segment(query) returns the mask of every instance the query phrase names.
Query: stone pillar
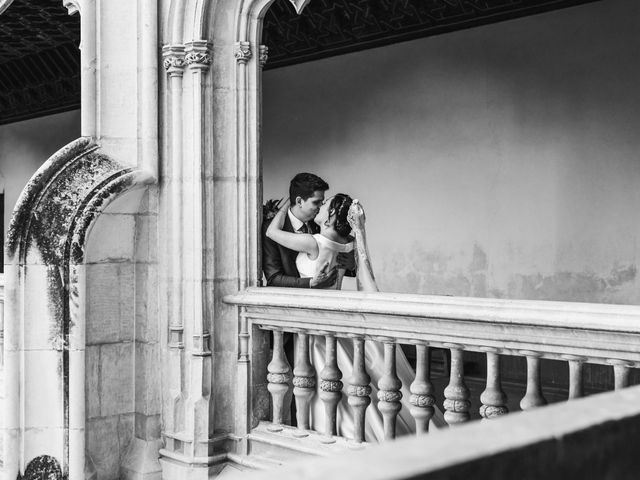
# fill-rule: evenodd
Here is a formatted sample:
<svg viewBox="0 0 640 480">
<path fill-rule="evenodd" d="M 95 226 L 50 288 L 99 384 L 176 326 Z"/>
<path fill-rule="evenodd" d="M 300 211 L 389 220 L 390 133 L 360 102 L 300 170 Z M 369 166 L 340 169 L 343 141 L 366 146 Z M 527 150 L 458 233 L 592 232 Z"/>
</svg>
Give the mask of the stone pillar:
<svg viewBox="0 0 640 480">
<path fill-rule="evenodd" d="M 163 394 L 163 417 L 165 448 L 161 450 L 161 461 L 165 476 L 196 478 L 208 478 L 212 464 L 212 424 L 213 408 L 212 389 L 211 312 L 207 309 L 206 290 L 205 206 L 208 201 L 205 192 L 205 156 L 206 152 L 205 131 L 207 75 L 211 61 L 211 47 L 207 41 L 199 40 L 182 45 L 168 45 L 163 48 L 164 62 L 168 75 L 167 95 L 170 106 L 168 128 L 168 148 L 161 190 L 161 221 L 160 240 L 165 256 L 162 265 L 160 284 L 163 324 L 168 326 L 167 336 L 162 338 L 164 355 L 163 363 L 167 381 Z"/>
</svg>

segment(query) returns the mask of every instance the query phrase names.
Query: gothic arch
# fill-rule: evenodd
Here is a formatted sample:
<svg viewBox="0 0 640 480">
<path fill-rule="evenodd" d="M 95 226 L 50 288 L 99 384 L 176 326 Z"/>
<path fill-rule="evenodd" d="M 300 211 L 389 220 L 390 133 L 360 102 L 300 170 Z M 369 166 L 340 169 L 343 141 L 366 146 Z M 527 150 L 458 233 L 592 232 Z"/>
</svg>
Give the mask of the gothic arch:
<svg viewBox="0 0 640 480">
<path fill-rule="evenodd" d="M 144 187 L 152 180 L 146 174 L 118 162 L 101 153 L 98 145 L 90 139 L 82 137 L 60 149 L 36 172 L 23 191 L 14 210 L 7 237 L 5 352 L 6 423 L 4 467 L 7 478 L 19 477 L 34 459 L 47 457 L 59 463 L 58 472 L 76 479 L 84 476 L 85 412 L 85 308 L 87 299 L 85 293 L 85 250 L 91 229 L 101 212 L 116 198 L 133 189 Z"/>
</svg>

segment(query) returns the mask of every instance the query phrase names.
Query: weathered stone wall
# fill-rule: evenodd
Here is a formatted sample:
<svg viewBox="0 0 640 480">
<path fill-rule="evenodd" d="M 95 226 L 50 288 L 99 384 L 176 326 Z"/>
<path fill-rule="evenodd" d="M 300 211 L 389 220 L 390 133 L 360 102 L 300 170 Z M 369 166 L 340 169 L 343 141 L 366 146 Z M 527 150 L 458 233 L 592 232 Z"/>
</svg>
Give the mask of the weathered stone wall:
<svg viewBox="0 0 640 480">
<path fill-rule="evenodd" d="M 80 131 L 80 111 L 68 112 L 0 126 L 0 175 L 4 183 L 5 202 L 4 211 L 4 235 L 9 224 L 10 217 L 19 195 L 31 177 L 50 155 L 58 149 L 79 137 Z"/>
<path fill-rule="evenodd" d="M 366 207 L 372 259 L 382 290 L 414 293 L 635 304 L 640 300 L 637 275 L 640 232 L 638 221 L 640 170 L 636 155 L 640 148 L 639 50 L 640 6 L 632 1 L 612 0 L 559 11 L 264 72 L 263 148 L 264 198 L 282 198 L 290 178 L 298 171 L 313 170 L 328 180 L 333 192 L 345 191 L 361 199 Z"/>
<path fill-rule="evenodd" d="M 134 437 L 145 441 L 159 438 L 160 380 L 158 341 L 156 255 L 155 245 L 157 208 L 155 194 L 139 190 L 127 194 L 112 203 L 97 221 L 91 233 L 87 253 L 86 412 L 87 451 L 94 463 L 100 479 L 128 478 L 126 472 L 121 470 L 122 463 L 134 470 L 139 463 L 141 452 L 132 452 Z"/>
</svg>

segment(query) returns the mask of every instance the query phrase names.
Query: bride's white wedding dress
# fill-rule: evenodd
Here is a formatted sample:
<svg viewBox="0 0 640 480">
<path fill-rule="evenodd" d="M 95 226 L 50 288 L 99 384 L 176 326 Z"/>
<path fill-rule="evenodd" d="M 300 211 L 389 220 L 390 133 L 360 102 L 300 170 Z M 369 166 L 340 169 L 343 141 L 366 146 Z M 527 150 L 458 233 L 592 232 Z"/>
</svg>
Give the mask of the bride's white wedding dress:
<svg viewBox="0 0 640 480">
<path fill-rule="evenodd" d="M 311 260 L 306 253 L 299 253 L 296 262 L 301 277 L 313 277 L 318 269 L 324 268 L 328 262 L 330 268 L 334 266 L 339 253 L 350 252 L 356 247 L 356 262 L 359 268 L 370 268 L 363 230 L 354 230 L 356 241 L 342 244 L 333 241 L 320 234 L 313 235 L 318 245 L 319 253 L 317 259 Z M 365 432 L 365 442 L 381 442 L 384 438 L 383 419 L 377 407 L 378 380 L 384 375 L 384 345 L 377 342 L 365 341 L 365 364 L 371 379 L 371 405 L 366 409 Z M 409 411 L 410 385 L 415 378 L 415 374 L 399 345 L 396 351 L 396 363 L 397 375 L 402 382 L 402 408 L 398 415 L 396 425 L 396 435 L 399 436 L 415 432 L 415 422 Z M 338 366 L 343 375 L 344 391 L 348 389 L 348 381 L 351 377 L 354 354 L 352 340 L 340 338 L 337 341 L 337 360 Z M 354 438 L 354 421 L 352 412 L 347 400 L 347 395 L 343 395 L 337 409 L 337 434 L 350 439 Z M 319 380 L 311 404 L 310 426 L 317 431 L 324 434 L 325 416 L 324 405 L 319 396 Z M 325 367 L 325 341 L 323 337 L 313 336 L 310 345 L 311 361 L 318 373 Z M 377 290 L 371 273 L 371 281 L 360 290 Z M 362 224 L 365 217 L 362 211 Z M 441 423 L 434 417 L 435 422 Z"/>
</svg>

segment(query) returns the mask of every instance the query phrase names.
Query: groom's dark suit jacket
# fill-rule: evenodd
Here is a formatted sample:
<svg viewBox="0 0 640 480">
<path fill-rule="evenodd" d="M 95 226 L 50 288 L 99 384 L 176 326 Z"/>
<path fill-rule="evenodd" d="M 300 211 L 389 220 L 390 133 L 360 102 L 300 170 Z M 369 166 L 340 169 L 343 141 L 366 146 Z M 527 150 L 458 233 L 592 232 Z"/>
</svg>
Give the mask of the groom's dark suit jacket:
<svg viewBox="0 0 640 480">
<path fill-rule="evenodd" d="M 266 236 L 267 222 L 263 223 L 262 238 L 262 265 L 268 286 L 303 288 L 309 288 L 310 278 L 300 278 L 296 265 L 296 259 L 298 252 L 289 249 L 280 245 Z M 286 215 L 283 230 L 289 232 L 295 233 L 288 215 Z M 307 223 L 311 234 L 319 233 L 320 227 L 312 221 Z"/>
</svg>

